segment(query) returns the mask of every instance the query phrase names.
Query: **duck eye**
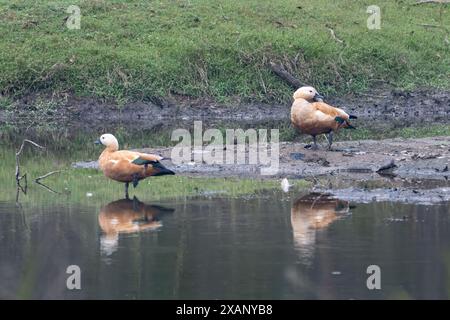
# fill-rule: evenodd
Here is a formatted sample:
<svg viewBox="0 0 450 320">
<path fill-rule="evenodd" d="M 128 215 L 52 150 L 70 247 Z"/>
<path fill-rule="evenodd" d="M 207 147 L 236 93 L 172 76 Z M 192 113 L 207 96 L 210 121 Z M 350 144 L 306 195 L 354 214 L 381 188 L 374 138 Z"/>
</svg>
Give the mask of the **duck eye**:
<svg viewBox="0 0 450 320">
<path fill-rule="evenodd" d="M 106 138 L 102 137 L 100 138 L 103 140 Z"/>
</svg>

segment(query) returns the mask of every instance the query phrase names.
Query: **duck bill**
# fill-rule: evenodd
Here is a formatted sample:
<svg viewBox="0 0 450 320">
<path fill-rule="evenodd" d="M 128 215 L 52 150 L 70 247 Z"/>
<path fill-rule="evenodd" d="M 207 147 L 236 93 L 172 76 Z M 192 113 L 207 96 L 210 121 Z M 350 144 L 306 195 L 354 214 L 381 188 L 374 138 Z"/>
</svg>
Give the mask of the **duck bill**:
<svg viewBox="0 0 450 320">
<path fill-rule="evenodd" d="M 323 97 L 324 98 L 321 94 L 317 93 L 316 93 L 313 98 L 314 101 L 318 102 L 323 101 Z"/>
<path fill-rule="evenodd" d="M 102 142 L 98 139 L 99 140 L 94 141 L 95 146 L 96 145 L 100 145 L 101 143 Z"/>
</svg>

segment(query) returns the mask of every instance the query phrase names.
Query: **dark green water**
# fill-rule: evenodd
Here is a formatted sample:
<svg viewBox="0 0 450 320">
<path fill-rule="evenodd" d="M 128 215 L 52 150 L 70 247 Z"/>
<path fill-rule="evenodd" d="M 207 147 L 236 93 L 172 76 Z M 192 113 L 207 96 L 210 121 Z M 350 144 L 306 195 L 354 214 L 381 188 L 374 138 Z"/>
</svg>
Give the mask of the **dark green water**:
<svg viewBox="0 0 450 320">
<path fill-rule="evenodd" d="M 0 298 L 75 299 L 87 298 L 162 299 L 330 299 L 365 299 L 398 298 L 425 299 L 450 297 L 450 204 L 429 206 L 389 203 L 351 204 L 326 198 L 303 197 L 299 202 L 297 193 L 283 194 L 273 191 L 250 197 L 200 197 L 154 203 L 147 201 L 111 201 L 98 205 L 62 203 L 55 204 L 51 200 L 22 206 L 6 201 L 0 203 Z M 369 265 L 378 265 L 381 269 L 381 290 L 370 290 L 365 286 L 368 275 L 366 270 Z M 81 290 L 68 290 L 66 285 L 68 265 L 78 265 L 81 270 Z"/>
</svg>

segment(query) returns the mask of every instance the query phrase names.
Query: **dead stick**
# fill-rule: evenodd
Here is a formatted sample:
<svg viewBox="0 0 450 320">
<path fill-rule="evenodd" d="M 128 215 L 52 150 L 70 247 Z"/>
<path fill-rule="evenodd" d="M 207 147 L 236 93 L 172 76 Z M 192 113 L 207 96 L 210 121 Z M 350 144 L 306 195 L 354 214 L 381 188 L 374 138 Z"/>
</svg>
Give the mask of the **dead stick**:
<svg viewBox="0 0 450 320">
<path fill-rule="evenodd" d="M 333 39 L 339 43 L 343 44 L 344 42 L 344 41 L 338 38 L 337 37 L 334 30 L 333 29 L 328 27 L 327 29 L 329 30 L 331 35 Z"/>
<path fill-rule="evenodd" d="M 58 192 L 52 189 L 46 185 L 40 182 L 39 180 L 35 180 L 36 183 L 47 190 L 48 191 L 49 191 L 55 194 L 60 194 L 60 192 Z"/>
<path fill-rule="evenodd" d="M 427 28 L 443 28 L 443 27 L 439 25 L 425 24 L 417 24 L 420 26 Z"/>
<path fill-rule="evenodd" d="M 60 170 L 55 170 L 57 171 L 52 171 L 44 175 L 37 177 L 35 180 L 36 183 L 39 183 L 40 180 L 47 178 L 47 177 L 57 173 L 59 173 L 62 171 Z"/>
<path fill-rule="evenodd" d="M 288 72 L 285 69 L 282 65 L 277 64 L 273 62 L 270 62 L 270 67 L 272 71 L 273 72 L 279 77 L 291 86 L 296 89 L 303 86 L 305 85 L 299 80 L 293 76 Z"/>
<path fill-rule="evenodd" d="M 20 173 L 20 156 L 26 143 L 28 143 L 38 148 L 43 149 L 45 148 L 36 143 L 30 140 L 26 139 L 24 139 L 21 145 L 21 146 L 15 155 L 16 161 L 16 166 L 15 173 L 16 183 L 17 187 L 19 187 L 23 190 L 22 186 L 21 186 L 20 182 L 24 177 L 25 179 L 25 191 L 27 187 L 27 185 L 26 172 L 25 174 L 21 176 Z"/>
<path fill-rule="evenodd" d="M 450 0 L 422 0 L 417 2 L 412 4 L 412 5 L 416 5 L 432 3 L 439 4 L 449 4 L 450 2 Z"/>
</svg>

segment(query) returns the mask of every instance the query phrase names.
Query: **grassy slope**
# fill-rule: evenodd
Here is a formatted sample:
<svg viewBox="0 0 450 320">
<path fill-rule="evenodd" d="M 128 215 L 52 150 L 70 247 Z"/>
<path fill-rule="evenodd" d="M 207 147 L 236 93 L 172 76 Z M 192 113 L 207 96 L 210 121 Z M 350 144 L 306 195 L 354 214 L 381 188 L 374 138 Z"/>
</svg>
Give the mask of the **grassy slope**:
<svg viewBox="0 0 450 320">
<path fill-rule="evenodd" d="M 419 86 L 450 88 L 450 63 L 449 44 L 444 41 L 447 31 L 437 28 L 425 28 L 419 24 L 447 24 L 450 19 L 449 6 L 433 5 L 409 6 L 415 0 L 377 0 L 382 12 L 382 30 L 371 31 L 366 28 L 367 8 L 374 1 L 350 0 L 335 1 L 321 0 L 283 0 L 273 1 L 251 0 L 123 1 L 89 0 L 36 1 L 0 0 L 0 31 L 2 38 L 0 45 L 0 91 L 4 96 L 19 95 L 34 91 L 72 92 L 78 95 L 115 99 L 120 102 L 129 99 L 151 99 L 156 96 L 175 94 L 197 97 L 209 96 L 219 100 L 234 98 L 271 102 L 288 101 L 292 91 L 267 69 L 268 60 L 283 63 L 287 69 L 305 82 L 315 85 L 327 94 L 338 94 L 361 91 L 386 81 L 397 87 L 412 88 Z M 81 30 L 69 30 L 65 27 L 66 7 L 76 3 L 82 10 Z M 331 26 L 346 45 L 340 44 L 331 38 L 327 25 Z"/>
</svg>

